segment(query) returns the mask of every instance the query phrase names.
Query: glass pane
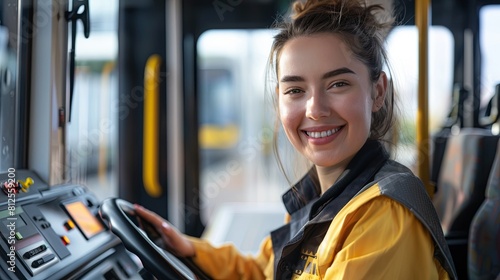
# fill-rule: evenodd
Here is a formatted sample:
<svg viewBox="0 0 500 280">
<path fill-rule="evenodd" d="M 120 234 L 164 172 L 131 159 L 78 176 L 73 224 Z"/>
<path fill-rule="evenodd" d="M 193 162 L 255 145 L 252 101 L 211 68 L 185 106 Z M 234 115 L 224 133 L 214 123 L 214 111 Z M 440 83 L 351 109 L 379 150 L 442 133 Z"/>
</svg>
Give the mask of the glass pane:
<svg viewBox="0 0 500 280">
<path fill-rule="evenodd" d="M 69 156 L 69 175 L 72 183 L 84 184 L 100 198 L 117 195 L 114 164 L 116 159 L 117 127 L 117 75 L 115 68 L 117 57 L 117 49 L 118 0 L 101 1 L 97 0 L 89 0 L 90 25 L 90 38 L 84 38 L 82 27 L 78 24 L 75 58 L 75 84 L 71 116 L 67 132 Z"/>
<path fill-rule="evenodd" d="M 480 35 L 482 72 L 481 74 L 482 82 L 481 100 L 483 106 L 490 100 L 494 93 L 496 85 L 500 84 L 500 54 L 498 51 L 500 44 L 500 38 L 498 28 L 500 25 L 500 5 L 490 5 L 483 7 L 480 11 Z"/>
<path fill-rule="evenodd" d="M 281 195 L 289 186 L 277 165 L 272 150 L 272 137 L 275 118 L 269 93 L 266 89 L 266 68 L 268 56 L 272 41 L 273 32 L 268 30 L 220 30 L 206 32 L 200 37 L 197 48 L 199 65 L 198 73 L 199 83 L 199 131 L 201 171 L 200 175 L 202 219 L 206 224 L 218 208 L 233 202 L 256 204 L 254 203 L 281 204 Z"/>
<path fill-rule="evenodd" d="M 418 86 L 418 35 L 416 26 L 402 26 L 394 29 L 390 34 L 387 40 L 387 50 L 395 79 L 395 83 L 402 126 L 398 151 L 394 154 L 398 160 L 409 167 L 413 167 L 416 161 L 416 145 L 415 141 L 416 125 L 416 117 L 418 102 L 417 90 Z M 454 42 L 451 32 L 443 27 L 432 25 L 429 29 L 428 89 L 429 111 L 429 128 L 431 134 L 437 132 L 441 127 L 449 112 L 453 86 L 453 49 Z"/>
<path fill-rule="evenodd" d="M 18 67 L 17 63 L 18 31 L 18 0 L 8 0 L 0 2 L 0 172 L 4 172 L 11 168 L 15 168 L 14 163 L 15 135 L 16 109 L 16 101 L 17 87 L 16 89 Z"/>
</svg>

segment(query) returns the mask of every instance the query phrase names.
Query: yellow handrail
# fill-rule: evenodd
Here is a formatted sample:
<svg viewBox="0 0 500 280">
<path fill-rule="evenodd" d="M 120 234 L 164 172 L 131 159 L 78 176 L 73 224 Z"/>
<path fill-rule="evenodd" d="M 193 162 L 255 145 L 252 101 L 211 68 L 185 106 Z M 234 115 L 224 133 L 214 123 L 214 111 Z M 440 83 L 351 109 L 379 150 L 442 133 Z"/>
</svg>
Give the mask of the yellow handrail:
<svg viewBox="0 0 500 280">
<path fill-rule="evenodd" d="M 158 158 L 159 152 L 159 94 L 160 72 L 161 59 L 159 55 L 151 55 L 146 62 L 144 77 L 144 96 L 143 141 L 143 182 L 146 192 L 153 197 L 159 197 L 162 193 L 162 188 L 159 182 L 159 162 Z"/>
<path fill-rule="evenodd" d="M 418 150 L 418 164 L 417 168 L 418 175 L 423 182 L 430 197 L 432 198 L 434 194 L 434 186 L 430 185 L 429 150 L 429 136 L 428 113 L 428 32 L 429 22 L 430 0 L 417 0 L 415 4 L 416 6 L 416 23 L 418 30 L 419 39 L 418 50 L 418 100 L 417 123 L 417 127 L 416 138 Z"/>
</svg>

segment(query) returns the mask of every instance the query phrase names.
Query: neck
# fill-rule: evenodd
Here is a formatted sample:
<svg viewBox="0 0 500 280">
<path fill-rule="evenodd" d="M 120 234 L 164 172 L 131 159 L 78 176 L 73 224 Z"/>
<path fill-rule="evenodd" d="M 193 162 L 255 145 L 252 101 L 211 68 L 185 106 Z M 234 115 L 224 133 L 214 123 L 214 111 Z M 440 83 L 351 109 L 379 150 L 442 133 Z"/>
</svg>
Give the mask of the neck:
<svg viewBox="0 0 500 280">
<path fill-rule="evenodd" d="M 322 194 L 335 184 L 339 178 L 346 169 L 351 161 L 359 152 L 355 155 L 353 155 L 334 165 L 330 166 L 315 166 L 318 178 L 319 183 L 321 188 L 321 194 Z M 385 151 L 378 141 L 369 141 L 363 146 L 360 151 L 363 150 L 360 157 L 356 160 L 364 162 L 367 160 L 371 160 L 372 157 L 376 156 L 377 153 L 380 153 L 380 156 L 386 158 L 387 156 Z M 381 149 L 380 151 L 377 149 Z"/>
<path fill-rule="evenodd" d="M 316 170 L 318 175 L 318 179 L 320 184 L 321 190 L 321 194 L 322 194 L 334 184 L 340 176 L 345 169 L 347 165 L 348 164 L 346 164 L 341 167 L 340 166 L 332 167 L 326 167 L 316 166 Z"/>
</svg>

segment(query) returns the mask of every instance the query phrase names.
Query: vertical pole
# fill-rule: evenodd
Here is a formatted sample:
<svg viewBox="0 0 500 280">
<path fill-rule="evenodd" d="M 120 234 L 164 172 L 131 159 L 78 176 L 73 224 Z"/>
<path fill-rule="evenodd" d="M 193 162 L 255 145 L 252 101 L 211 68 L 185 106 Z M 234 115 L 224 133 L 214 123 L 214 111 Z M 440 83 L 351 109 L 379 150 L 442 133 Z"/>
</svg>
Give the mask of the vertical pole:
<svg viewBox="0 0 500 280">
<path fill-rule="evenodd" d="M 430 0 L 417 0 L 415 9 L 416 13 L 416 23 L 418 30 L 418 99 L 417 122 L 417 131 L 416 136 L 418 151 L 418 175 L 423 182 L 429 195 L 432 197 L 434 193 L 434 187 L 430 185 L 429 158 L 430 153 L 429 148 L 430 138 L 429 140 L 428 113 L 428 32 L 429 22 Z"/>
</svg>

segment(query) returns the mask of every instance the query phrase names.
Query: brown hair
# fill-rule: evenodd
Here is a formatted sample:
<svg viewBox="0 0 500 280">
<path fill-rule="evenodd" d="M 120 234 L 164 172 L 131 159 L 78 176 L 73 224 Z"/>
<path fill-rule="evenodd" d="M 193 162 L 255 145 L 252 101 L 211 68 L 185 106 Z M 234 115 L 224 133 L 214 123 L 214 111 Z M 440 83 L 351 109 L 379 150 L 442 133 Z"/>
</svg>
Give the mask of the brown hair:
<svg viewBox="0 0 500 280">
<path fill-rule="evenodd" d="M 351 49 L 354 56 L 367 66 L 371 81 L 377 82 L 385 65 L 389 66 L 384 44 L 384 39 L 394 22 L 390 14 L 381 5 L 367 5 L 365 1 L 351 0 L 309 0 L 304 3 L 297 0 L 292 7 L 292 13 L 289 20 L 284 19 L 274 24 L 279 33 L 274 38 L 269 59 L 270 69 L 274 70 L 274 76 L 277 78 L 279 61 L 282 49 L 289 40 L 301 36 L 308 36 L 321 33 L 328 33 L 338 35 Z M 369 139 L 381 140 L 395 124 L 394 109 L 394 88 L 391 78 L 389 81 L 385 101 L 381 109 L 373 113 Z M 275 141 L 275 152 L 281 165 L 277 151 L 277 142 Z M 275 132 L 279 126 L 278 119 Z M 276 98 L 274 98 L 276 106 Z"/>
</svg>

